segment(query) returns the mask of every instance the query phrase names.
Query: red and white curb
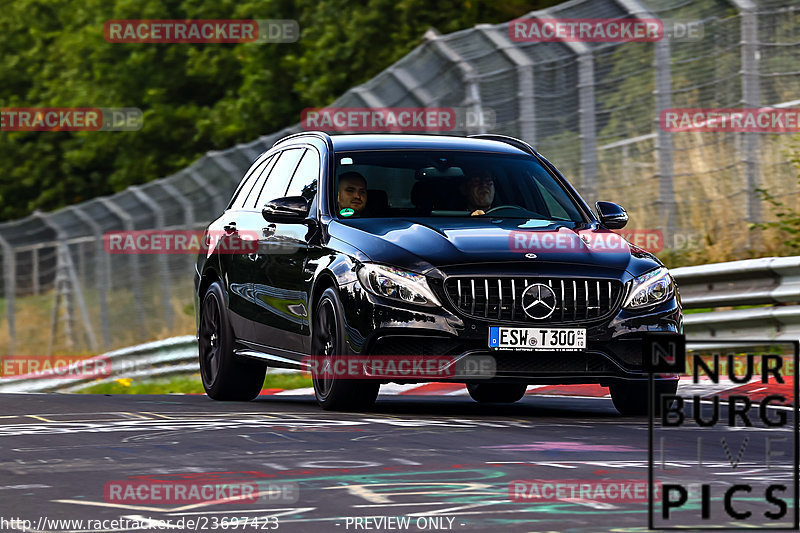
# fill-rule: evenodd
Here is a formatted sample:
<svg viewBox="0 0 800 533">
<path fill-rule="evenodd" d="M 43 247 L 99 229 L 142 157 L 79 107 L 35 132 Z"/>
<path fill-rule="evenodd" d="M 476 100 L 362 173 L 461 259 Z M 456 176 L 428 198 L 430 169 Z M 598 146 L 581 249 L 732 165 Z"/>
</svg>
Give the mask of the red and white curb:
<svg viewBox="0 0 800 533">
<path fill-rule="evenodd" d="M 398 395 L 450 396 L 468 395 L 465 385 L 456 383 L 432 382 L 433 383 L 399 385 L 393 383 L 381 385 L 380 394 L 389 396 Z M 260 395 L 314 395 L 313 388 L 300 388 L 296 389 L 263 389 Z M 561 389 L 561 386 L 551 386 L 533 385 L 528 387 L 526 394 L 530 394 L 534 391 L 539 391 L 550 388 Z M 583 393 L 583 391 L 574 391 L 573 396 L 595 396 L 598 394 Z M 608 390 L 595 385 L 598 390 L 606 391 L 603 395 L 608 395 Z M 592 386 L 581 386 L 584 390 Z M 562 394 L 560 391 L 555 394 Z"/>
<path fill-rule="evenodd" d="M 704 398 L 719 394 L 722 400 L 733 394 L 748 396 L 755 404 L 768 395 L 777 394 L 785 396 L 790 403 L 793 399 L 793 385 L 789 377 L 784 384 L 754 382 L 745 384 L 737 384 L 730 381 L 721 379 L 719 383 L 714 383 L 706 378 L 695 384 L 690 377 L 680 380 L 678 394 L 684 396 L 699 395 Z M 381 395 L 459 396 L 468 394 L 465 385 L 456 383 L 432 382 L 432 383 L 400 385 L 393 383 L 382 385 L 380 391 Z M 602 398 L 610 398 L 609 389 L 596 384 L 587 384 L 583 385 L 529 385 L 525 394 L 533 396 L 539 395 Z M 314 395 L 313 388 L 301 388 L 297 389 L 263 389 L 260 395 Z"/>
</svg>

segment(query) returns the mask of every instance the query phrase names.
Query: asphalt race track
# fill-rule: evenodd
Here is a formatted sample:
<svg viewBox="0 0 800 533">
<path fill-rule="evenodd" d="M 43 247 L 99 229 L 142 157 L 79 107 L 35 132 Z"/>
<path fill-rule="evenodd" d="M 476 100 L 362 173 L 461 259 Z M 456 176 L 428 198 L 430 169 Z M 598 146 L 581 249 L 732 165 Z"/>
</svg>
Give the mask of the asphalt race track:
<svg viewBox="0 0 800 533">
<path fill-rule="evenodd" d="M 611 502 L 577 498 L 519 502 L 509 499 L 509 483 L 515 480 L 648 480 L 648 419 L 619 417 L 608 398 L 527 397 L 511 406 L 482 406 L 463 396 L 381 396 L 373 411 L 362 413 L 331 413 L 320 410 L 309 396 L 263 396 L 251 403 L 222 403 L 194 395 L 120 396 L 57 394 L 1 394 L 0 401 L 0 518 L 31 520 L 30 524 L 4 523 L 1 531 L 125 531 L 131 528 L 59 529 L 52 526 L 52 519 L 110 520 L 115 519 L 146 520 L 152 529 L 183 518 L 196 520 L 195 527 L 172 531 L 235 529 L 220 527 L 222 517 L 248 518 L 252 523 L 237 530 L 320 531 L 647 531 L 647 502 Z M 203 476 L 213 472 L 250 473 L 271 486 L 296 487 L 294 501 L 221 502 L 216 499 L 193 504 L 117 503 L 106 501 L 105 484 L 144 475 L 142 479 L 168 479 L 193 473 Z M 705 430 L 704 470 L 686 466 L 697 457 L 696 439 L 690 430 L 671 432 L 666 474 L 686 484 L 699 482 L 724 483 L 730 467 L 718 443 L 722 436 L 739 460 L 736 480 L 757 483 L 781 478 L 791 488 L 791 462 L 768 471 L 758 466 L 765 455 L 764 427 L 730 429 L 719 425 Z M 682 523 L 702 525 L 697 506 L 682 515 Z M 712 493 L 714 525 L 725 523 L 717 511 L 723 495 Z M 401 530 L 395 522 L 377 522 L 377 517 L 408 517 L 409 525 Z M 791 423 L 770 435 L 792 438 Z M 742 507 L 764 501 L 755 489 L 752 502 L 739 503 Z M 791 524 L 792 500 L 784 522 Z M 741 450 L 743 436 L 750 442 Z"/>
</svg>

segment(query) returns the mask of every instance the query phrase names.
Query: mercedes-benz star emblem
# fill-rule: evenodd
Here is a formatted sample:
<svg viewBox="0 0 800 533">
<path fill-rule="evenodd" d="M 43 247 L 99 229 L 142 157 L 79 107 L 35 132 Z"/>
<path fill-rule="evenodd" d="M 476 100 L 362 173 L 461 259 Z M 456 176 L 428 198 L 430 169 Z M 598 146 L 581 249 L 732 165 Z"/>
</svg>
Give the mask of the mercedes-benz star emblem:
<svg viewBox="0 0 800 533">
<path fill-rule="evenodd" d="M 523 292 L 521 299 L 523 310 L 530 318 L 537 319 L 544 319 L 550 316 L 555 310 L 557 302 L 555 292 L 547 285 L 539 283 L 528 286 Z"/>
</svg>

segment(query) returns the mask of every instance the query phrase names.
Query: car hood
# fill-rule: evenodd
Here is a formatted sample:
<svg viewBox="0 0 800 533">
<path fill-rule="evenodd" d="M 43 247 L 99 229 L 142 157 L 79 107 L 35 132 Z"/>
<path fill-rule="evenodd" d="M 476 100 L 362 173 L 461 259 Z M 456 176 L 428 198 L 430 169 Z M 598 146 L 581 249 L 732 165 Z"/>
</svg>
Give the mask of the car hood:
<svg viewBox="0 0 800 533">
<path fill-rule="evenodd" d="M 425 217 L 421 218 L 386 218 L 354 219 L 332 222 L 329 228 L 331 236 L 355 246 L 373 261 L 421 272 L 437 267 L 481 263 L 535 262 L 539 264 L 568 264 L 602 268 L 620 274 L 624 271 L 636 276 L 661 264 L 653 255 L 630 244 L 617 234 L 594 224 L 550 221 L 484 217 L 476 218 Z"/>
</svg>

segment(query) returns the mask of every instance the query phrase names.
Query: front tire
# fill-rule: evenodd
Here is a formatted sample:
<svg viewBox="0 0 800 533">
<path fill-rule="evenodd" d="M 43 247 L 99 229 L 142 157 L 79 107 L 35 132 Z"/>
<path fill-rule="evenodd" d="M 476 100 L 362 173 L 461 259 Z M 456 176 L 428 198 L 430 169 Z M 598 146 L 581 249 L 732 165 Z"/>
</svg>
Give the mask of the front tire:
<svg viewBox="0 0 800 533">
<path fill-rule="evenodd" d="M 470 396 L 476 401 L 480 403 L 513 403 L 519 401 L 525 394 L 527 388 L 527 384 L 503 383 L 483 383 L 479 384 L 468 384 L 467 389 Z"/>
<path fill-rule="evenodd" d="M 638 380 L 636 381 L 623 381 L 611 383 L 609 387 L 613 403 L 618 412 L 624 416 L 641 416 L 648 415 L 649 401 L 648 380 Z M 660 415 L 661 407 L 661 395 L 673 395 L 677 392 L 678 380 L 656 380 L 654 384 L 655 390 L 655 405 L 654 411 L 655 415 Z"/>
<path fill-rule="evenodd" d="M 237 356 L 233 352 L 234 336 L 230 324 L 223 291 L 219 282 L 213 282 L 202 298 L 199 332 L 199 356 L 202 382 L 207 395 L 214 400 L 227 401 L 248 401 L 257 397 L 263 385 L 266 372 L 266 363 Z"/>
<path fill-rule="evenodd" d="M 377 381 L 365 379 L 343 379 L 332 372 L 318 373 L 315 368 L 335 368 L 334 362 L 353 354 L 348 345 L 344 326 L 343 309 L 337 293 L 333 288 L 327 288 L 318 301 L 314 315 L 314 324 L 312 340 L 312 360 L 316 363 L 312 368 L 312 381 L 317 401 L 324 410 L 357 410 L 371 407 L 377 399 L 380 385 Z"/>
</svg>

